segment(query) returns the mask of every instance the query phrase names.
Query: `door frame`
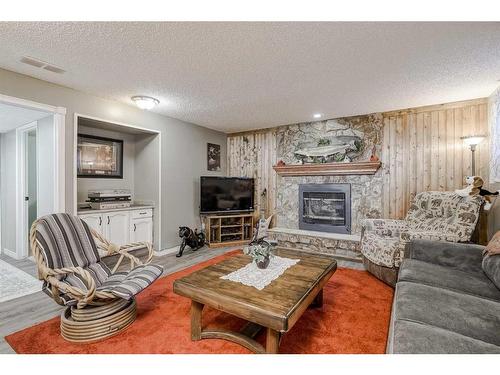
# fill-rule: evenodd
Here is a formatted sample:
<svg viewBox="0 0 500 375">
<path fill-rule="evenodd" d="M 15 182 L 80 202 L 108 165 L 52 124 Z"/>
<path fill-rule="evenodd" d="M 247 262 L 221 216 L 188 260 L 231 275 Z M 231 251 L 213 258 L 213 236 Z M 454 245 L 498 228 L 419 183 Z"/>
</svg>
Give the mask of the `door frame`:
<svg viewBox="0 0 500 375">
<path fill-rule="evenodd" d="M 19 260 L 28 256 L 29 252 L 28 248 L 29 244 L 27 234 L 29 230 L 28 225 L 28 212 L 25 199 L 26 194 L 28 189 L 27 182 L 26 158 L 27 148 L 26 149 L 28 133 L 35 129 L 36 137 L 36 153 L 38 154 L 39 146 L 38 127 L 37 120 L 17 128 L 16 129 L 16 200 L 17 204 L 16 210 L 18 214 L 16 223 L 20 224 L 20 228 L 16 228 L 16 255 Z M 37 202 L 37 211 L 38 213 L 39 190 L 39 160 L 37 155 L 36 161 L 37 167 L 36 166 Z"/>
<path fill-rule="evenodd" d="M 53 116 L 54 123 L 53 132 L 54 144 L 55 144 L 53 164 L 54 168 L 54 193 L 53 191 L 54 212 L 65 212 L 66 208 L 65 199 L 65 181 L 66 177 L 65 150 L 65 126 L 66 108 L 42 103 L 6 95 L 0 94 L 0 103 L 10 105 L 46 112 L 48 116 Z M 5 251 L 7 249 L 1 249 L 1 241 L 0 244 L 0 250 L 6 254 L 16 259 L 26 258 L 29 252 L 27 247 L 23 245 L 25 234 L 21 232 L 24 229 L 22 224 L 21 229 L 16 225 L 16 247 L 15 252 Z M 22 222 L 24 201 L 24 195 L 20 193 L 25 191 L 20 189 L 19 181 L 20 177 L 19 170 L 19 161 L 16 156 L 16 213 L 15 223 L 21 223 Z M 19 156 L 18 142 L 17 133 L 16 136 L 16 155 Z M 0 222 L 0 242 L 1 240 L 1 220 Z M 2 208 L 0 204 L 0 221 Z"/>
<path fill-rule="evenodd" d="M 124 123 L 116 120 L 99 118 L 94 116 L 75 112 L 74 114 L 73 127 L 73 187 L 74 185 L 73 194 L 73 206 L 72 208 L 75 215 L 78 213 L 78 189 L 77 166 L 77 154 L 78 132 L 78 119 L 79 117 L 113 124 L 134 129 L 143 130 L 149 133 L 156 134 L 158 137 L 158 160 L 159 166 L 158 177 L 159 181 L 158 192 L 158 201 L 155 205 L 159 208 L 154 210 L 154 214 L 157 218 L 158 226 L 158 233 L 155 232 L 155 227 L 153 223 L 153 232 L 156 236 L 158 241 L 158 248 L 154 252 L 161 252 L 161 232 L 162 228 L 161 224 L 162 220 L 162 160 L 162 135 L 161 131 L 131 124 Z"/>
</svg>

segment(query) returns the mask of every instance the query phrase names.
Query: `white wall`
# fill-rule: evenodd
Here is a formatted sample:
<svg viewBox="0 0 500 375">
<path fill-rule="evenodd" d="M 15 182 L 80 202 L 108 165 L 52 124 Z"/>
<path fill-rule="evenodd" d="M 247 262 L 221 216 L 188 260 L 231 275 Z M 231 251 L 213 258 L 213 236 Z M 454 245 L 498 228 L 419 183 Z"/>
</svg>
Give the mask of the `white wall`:
<svg viewBox="0 0 500 375">
<path fill-rule="evenodd" d="M 156 242 L 160 231 L 159 215 L 157 214 L 160 209 L 160 202 L 158 202 L 159 190 L 160 186 L 159 181 L 159 175 L 160 161 L 158 157 L 159 153 L 160 145 L 159 135 L 136 135 L 135 153 L 135 198 L 137 201 L 150 202 L 154 202 L 155 211 L 154 218 L 154 238 Z M 163 219 L 170 214 L 168 212 L 162 211 Z"/>
<path fill-rule="evenodd" d="M 49 116 L 37 121 L 38 130 L 37 133 L 39 150 L 38 151 L 38 169 L 39 175 L 38 198 L 38 217 L 40 217 L 54 212 L 55 196 L 54 198 L 55 180 L 55 172 L 53 167 L 55 156 L 54 133 L 54 116 Z"/>
</svg>

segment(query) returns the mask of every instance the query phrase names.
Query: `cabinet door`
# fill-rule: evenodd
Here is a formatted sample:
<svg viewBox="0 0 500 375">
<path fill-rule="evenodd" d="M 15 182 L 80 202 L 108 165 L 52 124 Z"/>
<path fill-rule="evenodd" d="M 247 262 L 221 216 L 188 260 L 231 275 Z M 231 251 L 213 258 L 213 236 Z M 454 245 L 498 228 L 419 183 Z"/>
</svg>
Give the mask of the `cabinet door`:
<svg viewBox="0 0 500 375">
<path fill-rule="evenodd" d="M 142 219 L 134 219 L 131 221 L 130 236 L 131 242 L 153 242 L 153 218 L 144 218 Z"/>
<path fill-rule="evenodd" d="M 121 211 L 119 212 L 112 212 L 103 214 L 104 218 L 104 235 L 107 240 L 117 245 L 124 245 L 129 243 L 129 227 L 130 225 L 129 212 L 125 211 Z"/>
<path fill-rule="evenodd" d="M 104 235 L 103 228 L 103 215 L 101 214 L 85 214 L 87 215 L 78 216 L 89 225 L 89 227 L 95 230 L 101 234 Z"/>
</svg>

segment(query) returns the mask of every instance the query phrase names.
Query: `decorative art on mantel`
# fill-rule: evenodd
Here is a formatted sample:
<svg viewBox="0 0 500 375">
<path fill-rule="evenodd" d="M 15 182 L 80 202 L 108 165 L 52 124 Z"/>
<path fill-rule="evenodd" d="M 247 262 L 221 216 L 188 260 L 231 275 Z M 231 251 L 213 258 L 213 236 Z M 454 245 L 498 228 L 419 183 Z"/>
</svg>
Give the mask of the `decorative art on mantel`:
<svg viewBox="0 0 500 375">
<path fill-rule="evenodd" d="M 221 169 L 220 154 L 220 145 L 215 144 L 207 143 L 207 167 L 208 171 L 220 171 Z"/>
<path fill-rule="evenodd" d="M 360 154 L 363 148 L 363 141 L 361 137 L 357 135 L 342 135 L 338 136 L 329 136 L 319 139 L 316 143 L 316 145 L 306 146 L 295 151 L 294 153 L 297 158 L 304 163 L 319 163 L 342 162 L 351 162 L 353 158 L 354 158 Z"/>
<path fill-rule="evenodd" d="M 373 146 L 379 143 L 379 133 L 363 125 L 367 120 L 358 118 L 335 119 L 313 123 L 306 123 L 291 125 L 278 129 L 278 144 L 281 151 L 280 155 L 285 157 L 284 162 L 288 165 L 293 164 L 328 163 L 337 162 L 368 161 L 372 154 Z"/>
</svg>

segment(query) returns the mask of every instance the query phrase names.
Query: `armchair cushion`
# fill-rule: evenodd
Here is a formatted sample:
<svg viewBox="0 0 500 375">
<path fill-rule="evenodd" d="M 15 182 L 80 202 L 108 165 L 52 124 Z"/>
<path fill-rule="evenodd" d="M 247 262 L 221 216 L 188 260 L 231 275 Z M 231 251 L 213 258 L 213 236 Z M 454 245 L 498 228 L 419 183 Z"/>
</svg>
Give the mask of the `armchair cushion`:
<svg viewBox="0 0 500 375">
<path fill-rule="evenodd" d="M 143 290 L 153 283 L 157 278 L 161 276 L 163 269 L 161 266 L 149 264 L 150 265 L 144 265 L 138 266 L 129 272 L 118 272 L 112 275 L 101 285 L 97 287 L 97 290 L 110 292 L 116 296 L 123 299 L 129 299 Z"/>
<path fill-rule="evenodd" d="M 404 248 L 404 243 L 400 241 L 399 237 L 385 237 L 373 232 L 364 232 L 362 239 L 361 253 L 368 259 L 375 264 L 387 267 L 399 267 L 403 256 Z"/>
<path fill-rule="evenodd" d="M 391 237 L 399 237 L 400 233 L 404 232 L 407 228 L 407 224 L 404 220 L 384 219 L 364 219 L 361 224 L 364 232 L 373 232 L 380 236 Z"/>
<path fill-rule="evenodd" d="M 110 292 L 118 298 L 129 299 L 143 290 L 153 283 L 162 273 L 163 267 L 155 265 L 145 265 L 139 266 L 128 272 L 119 272 L 112 274 L 108 267 L 103 262 L 99 262 L 86 268 L 93 277 L 96 283 L 98 291 Z M 87 286 L 83 279 L 78 275 L 74 274 L 70 274 L 61 281 L 67 284 L 82 290 L 87 290 Z M 69 294 L 59 290 L 59 295 L 65 306 L 71 306 L 76 305 L 78 301 Z M 43 291 L 53 298 L 52 288 L 49 283 L 44 282 Z"/>
<path fill-rule="evenodd" d="M 413 240 L 423 239 L 424 240 L 439 241 L 460 242 L 461 237 L 455 234 L 444 231 L 430 230 L 417 230 L 411 229 L 411 230 L 401 233 L 400 237 L 402 241 L 409 242 Z"/>
<path fill-rule="evenodd" d="M 85 222 L 78 217 L 63 213 L 59 213 L 45 216 L 39 220 L 36 231 L 36 239 L 40 245 L 42 255 L 47 266 L 52 269 L 68 267 L 86 267 L 99 261 L 100 257 L 95 243 L 89 227 Z"/>
<path fill-rule="evenodd" d="M 421 232 L 430 231 L 439 232 L 451 238 L 456 238 L 462 242 L 469 241 L 472 235 L 479 217 L 479 213 L 483 200 L 481 196 L 467 197 L 462 197 L 452 192 L 444 192 L 433 191 L 416 194 L 405 219 L 410 229 Z"/>
</svg>

